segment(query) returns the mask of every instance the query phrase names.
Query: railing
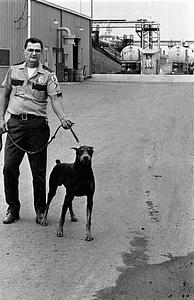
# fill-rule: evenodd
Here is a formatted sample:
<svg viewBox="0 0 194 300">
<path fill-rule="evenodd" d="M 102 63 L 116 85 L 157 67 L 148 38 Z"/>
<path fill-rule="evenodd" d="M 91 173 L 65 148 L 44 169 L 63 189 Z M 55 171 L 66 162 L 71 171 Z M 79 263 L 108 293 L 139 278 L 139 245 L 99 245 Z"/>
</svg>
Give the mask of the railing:
<svg viewBox="0 0 194 300">
<path fill-rule="evenodd" d="M 120 53 L 116 51 L 111 47 L 109 46 L 110 47 L 106 47 L 106 49 L 99 45 L 93 45 L 94 48 L 99 51 L 105 55 L 109 58 L 116 62 L 116 63 L 121 64 L 121 57 Z"/>
</svg>

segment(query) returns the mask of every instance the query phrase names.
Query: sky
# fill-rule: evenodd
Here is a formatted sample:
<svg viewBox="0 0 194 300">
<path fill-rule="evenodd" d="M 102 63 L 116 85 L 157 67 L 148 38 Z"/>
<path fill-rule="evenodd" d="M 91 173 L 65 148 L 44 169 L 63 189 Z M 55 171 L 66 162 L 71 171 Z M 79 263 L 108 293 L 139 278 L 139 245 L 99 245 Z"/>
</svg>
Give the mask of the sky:
<svg viewBox="0 0 194 300">
<path fill-rule="evenodd" d="M 93 0 L 93 19 L 125 19 L 130 21 L 134 21 L 138 19 L 145 19 L 157 21 L 160 23 L 160 32 L 161 40 L 179 40 L 183 41 L 190 40 L 194 41 L 194 0 Z M 76 11 L 86 15 L 91 16 L 91 0 L 46 0 Z M 134 34 L 135 39 L 137 36 L 134 29 L 112 29 L 112 35 Z"/>
</svg>

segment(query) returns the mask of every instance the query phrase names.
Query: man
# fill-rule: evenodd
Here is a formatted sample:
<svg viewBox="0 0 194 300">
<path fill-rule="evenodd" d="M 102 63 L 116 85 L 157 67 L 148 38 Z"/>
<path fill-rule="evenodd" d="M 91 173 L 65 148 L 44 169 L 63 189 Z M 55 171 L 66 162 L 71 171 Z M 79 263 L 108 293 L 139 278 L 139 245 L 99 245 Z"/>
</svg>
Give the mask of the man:
<svg viewBox="0 0 194 300">
<path fill-rule="evenodd" d="M 148 68 L 152 68 L 152 61 L 150 56 L 148 55 L 146 58 L 146 62 L 145 67 Z"/>
<path fill-rule="evenodd" d="M 48 141 L 50 133 L 47 118 L 47 98 L 50 98 L 52 107 L 59 119 L 64 129 L 68 129 L 74 124 L 65 116 L 62 102 L 61 91 L 55 74 L 46 67 L 40 63 L 40 59 L 43 48 L 43 42 L 36 38 L 30 38 L 25 41 L 24 52 L 25 62 L 10 67 L 3 83 L 4 89 L 2 97 L 0 101 L 0 133 L 2 134 L 8 130 L 5 146 L 4 167 L 3 171 L 4 177 L 4 182 L 5 196 L 8 207 L 6 215 L 3 221 L 4 225 L 12 223 L 20 218 L 19 212 L 20 206 L 18 186 L 19 172 L 19 168 L 25 153 L 22 149 L 36 153 L 33 154 L 27 153 L 33 179 L 34 202 L 34 206 L 36 214 L 36 221 L 39 225 L 42 219 L 44 210 L 46 205 L 46 174 L 47 152 L 47 146 L 40 150 Z M 11 115 L 7 122 L 5 120 L 6 111 Z"/>
</svg>

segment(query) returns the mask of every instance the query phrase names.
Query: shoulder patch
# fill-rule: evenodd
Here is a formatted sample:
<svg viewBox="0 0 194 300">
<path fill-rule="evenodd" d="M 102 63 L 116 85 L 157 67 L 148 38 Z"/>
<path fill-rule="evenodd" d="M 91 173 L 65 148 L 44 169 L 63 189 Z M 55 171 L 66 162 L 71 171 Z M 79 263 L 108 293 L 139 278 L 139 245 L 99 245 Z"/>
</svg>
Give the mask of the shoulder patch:
<svg viewBox="0 0 194 300">
<path fill-rule="evenodd" d="M 50 72 L 50 73 L 54 73 L 53 72 L 51 69 L 44 65 L 42 65 L 43 69 L 44 69 Z"/>
<path fill-rule="evenodd" d="M 58 84 L 58 80 L 56 75 L 54 74 L 56 73 L 52 73 L 50 77 L 52 82 L 56 85 Z"/>
</svg>

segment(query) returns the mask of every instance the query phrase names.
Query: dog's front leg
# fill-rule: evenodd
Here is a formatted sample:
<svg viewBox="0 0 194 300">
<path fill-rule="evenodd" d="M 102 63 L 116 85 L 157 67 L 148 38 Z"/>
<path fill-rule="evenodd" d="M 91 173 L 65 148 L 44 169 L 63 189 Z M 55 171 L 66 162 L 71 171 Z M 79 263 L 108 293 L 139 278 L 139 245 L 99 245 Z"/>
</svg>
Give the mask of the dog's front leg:
<svg viewBox="0 0 194 300">
<path fill-rule="evenodd" d="M 86 218 L 87 218 L 86 223 L 86 239 L 84 240 L 88 241 L 92 241 L 93 239 L 93 237 L 91 233 L 91 218 L 92 214 L 93 202 L 93 195 L 89 195 L 88 197 L 87 195 L 87 203 Z"/>
<path fill-rule="evenodd" d="M 72 202 L 69 203 L 69 207 L 70 217 L 72 222 L 77 222 L 78 220 L 75 215 L 72 207 Z"/>
<path fill-rule="evenodd" d="M 62 209 L 61 216 L 59 221 L 58 228 L 56 234 L 58 237 L 62 237 L 63 235 L 63 227 L 65 220 L 66 213 L 69 206 L 69 202 L 70 204 L 73 200 L 73 197 L 68 195 L 66 195 L 65 198 Z"/>
</svg>

